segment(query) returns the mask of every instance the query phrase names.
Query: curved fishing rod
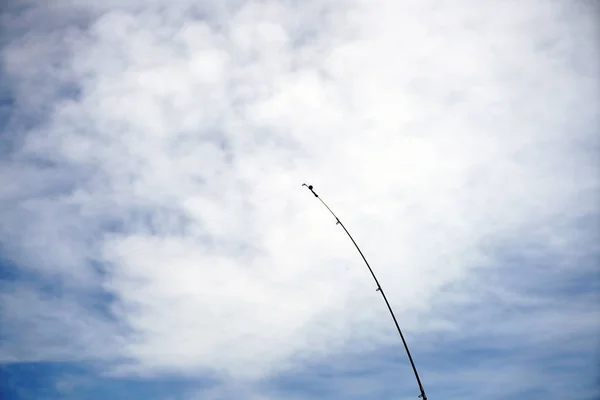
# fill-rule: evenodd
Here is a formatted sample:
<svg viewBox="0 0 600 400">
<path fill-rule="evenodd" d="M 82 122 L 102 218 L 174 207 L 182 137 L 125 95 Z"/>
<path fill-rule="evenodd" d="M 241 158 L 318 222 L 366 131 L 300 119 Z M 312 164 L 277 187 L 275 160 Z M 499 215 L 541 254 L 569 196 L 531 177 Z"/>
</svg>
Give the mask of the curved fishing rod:
<svg viewBox="0 0 600 400">
<path fill-rule="evenodd" d="M 377 286 L 376 291 L 380 292 L 384 300 L 393 320 L 403 344 L 407 354 L 420 390 L 420 395 L 417 397 L 427 400 L 427 398 L 415 365 L 410 352 L 406 341 L 395 316 L 388 300 L 380 284 L 367 260 L 357 244 L 345 226 L 330 208 L 316 193 L 311 185 L 301 184 L 306 187 L 311 191 L 314 196 L 320 200 L 322 204 L 326 207 L 336 220 L 336 225 L 339 224 L 344 230 L 358 251 L 369 270 Z"/>
</svg>

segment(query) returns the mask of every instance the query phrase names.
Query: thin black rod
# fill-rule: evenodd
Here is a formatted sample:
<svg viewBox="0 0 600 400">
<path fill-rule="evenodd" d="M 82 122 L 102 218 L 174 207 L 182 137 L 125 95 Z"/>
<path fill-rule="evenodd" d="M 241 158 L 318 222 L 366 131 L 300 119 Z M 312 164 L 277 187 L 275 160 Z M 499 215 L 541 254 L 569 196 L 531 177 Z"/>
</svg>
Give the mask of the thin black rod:
<svg viewBox="0 0 600 400">
<path fill-rule="evenodd" d="M 326 207 L 336 220 L 336 224 L 339 224 L 344 230 L 358 251 L 369 270 L 377 286 L 376 291 L 380 292 L 384 300 L 393 320 L 403 344 L 407 354 L 420 390 L 420 398 L 427 400 L 427 396 L 426 395 L 417 370 L 406 341 L 389 302 L 377 278 L 363 253 L 347 229 L 341 221 L 331 209 L 315 192 L 312 185 L 303 184 L 302 186 L 306 186 L 311 191 L 315 197 L 319 199 L 324 206 Z"/>
</svg>

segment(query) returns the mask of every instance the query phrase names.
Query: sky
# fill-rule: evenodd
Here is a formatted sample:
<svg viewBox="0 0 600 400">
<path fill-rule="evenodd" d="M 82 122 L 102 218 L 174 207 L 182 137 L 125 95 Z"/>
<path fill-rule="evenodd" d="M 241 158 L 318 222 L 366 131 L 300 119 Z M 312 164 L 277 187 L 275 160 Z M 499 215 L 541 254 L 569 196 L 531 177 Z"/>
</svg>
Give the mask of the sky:
<svg viewBox="0 0 600 400">
<path fill-rule="evenodd" d="M 600 399 L 600 52 L 597 2 L 581 0 L 480 1 L 398 0 L 118 0 L 7 0 L 0 10 L 0 393 L 3 399 L 300 400 L 374 399 L 415 400 L 420 393 L 394 325 L 370 275 L 347 235 L 302 183 L 311 184 L 350 230 L 376 273 L 403 330 L 429 399 Z"/>
</svg>

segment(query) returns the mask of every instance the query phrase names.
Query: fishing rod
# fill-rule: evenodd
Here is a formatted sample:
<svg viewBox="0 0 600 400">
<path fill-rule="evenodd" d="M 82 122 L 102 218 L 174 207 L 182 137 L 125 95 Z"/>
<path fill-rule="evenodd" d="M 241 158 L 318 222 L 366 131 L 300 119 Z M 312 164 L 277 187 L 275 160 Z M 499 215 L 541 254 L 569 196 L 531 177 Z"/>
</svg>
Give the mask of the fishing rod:
<svg viewBox="0 0 600 400">
<path fill-rule="evenodd" d="M 340 225 L 348 236 L 358 251 L 370 272 L 377 286 L 376 291 L 380 292 L 390 313 L 403 344 L 407 354 L 420 390 L 420 395 L 417 397 L 427 400 L 427 398 L 414 362 L 403 334 L 388 300 L 379 282 L 366 258 L 353 238 L 347 229 L 341 221 L 331 209 L 317 194 L 314 190 L 312 185 L 301 184 L 306 187 L 311 191 L 314 196 L 320 200 L 322 204 L 326 207 L 336 220 L 336 225 Z"/>
</svg>

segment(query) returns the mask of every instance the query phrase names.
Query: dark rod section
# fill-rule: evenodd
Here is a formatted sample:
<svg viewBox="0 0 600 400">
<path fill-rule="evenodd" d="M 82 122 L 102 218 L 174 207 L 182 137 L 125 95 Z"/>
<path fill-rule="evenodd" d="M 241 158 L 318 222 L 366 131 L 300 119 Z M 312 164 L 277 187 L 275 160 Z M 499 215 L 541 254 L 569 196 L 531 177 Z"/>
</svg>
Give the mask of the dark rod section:
<svg viewBox="0 0 600 400">
<path fill-rule="evenodd" d="M 367 260 L 357 244 L 345 226 L 330 208 L 315 192 L 312 185 L 303 184 L 302 186 L 306 186 L 312 193 L 315 197 L 319 199 L 322 203 L 336 219 L 336 224 L 339 224 L 344 230 L 358 251 L 368 268 L 377 286 L 376 290 L 380 292 L 384 300 L 393 320 L 403 344 L 407 354 L 419 387 L 420 393 L 419 398 L 427 400 L 427 398 L 418 373 L 406 341 L 395 316 L 388 300 L 380 284 Z"/>
</svg>

